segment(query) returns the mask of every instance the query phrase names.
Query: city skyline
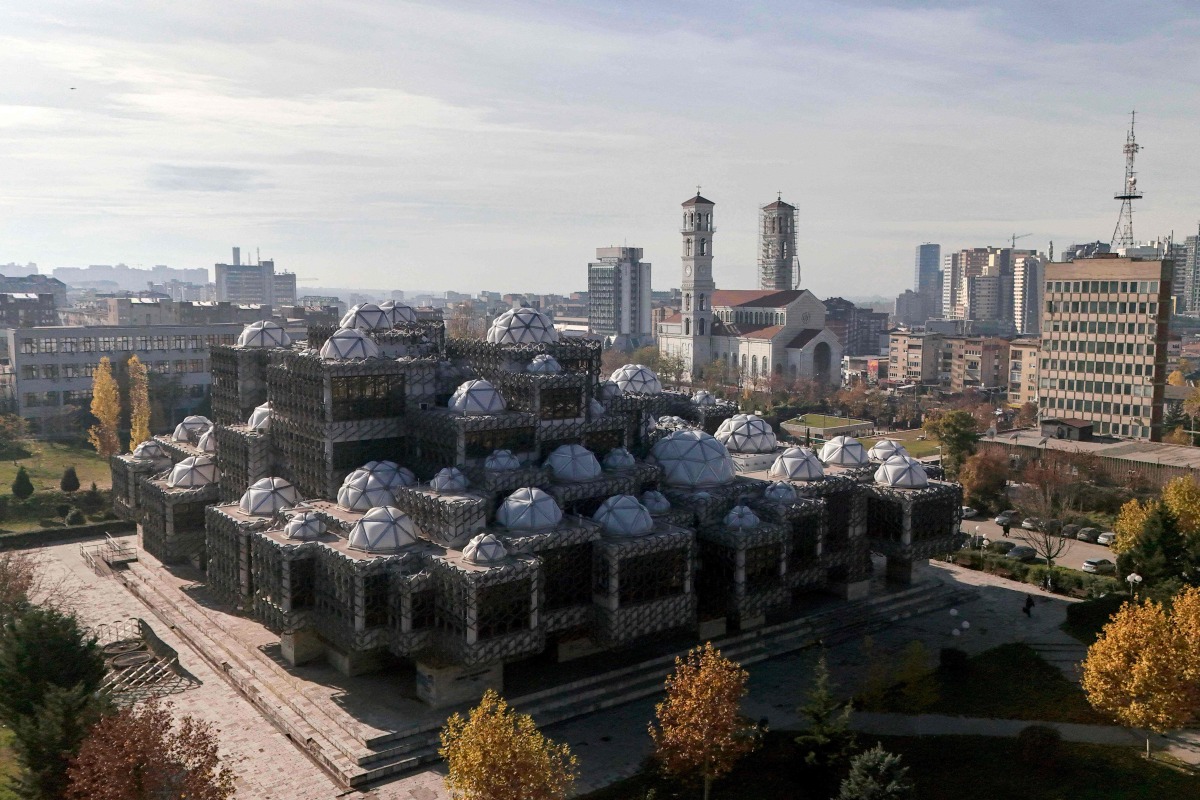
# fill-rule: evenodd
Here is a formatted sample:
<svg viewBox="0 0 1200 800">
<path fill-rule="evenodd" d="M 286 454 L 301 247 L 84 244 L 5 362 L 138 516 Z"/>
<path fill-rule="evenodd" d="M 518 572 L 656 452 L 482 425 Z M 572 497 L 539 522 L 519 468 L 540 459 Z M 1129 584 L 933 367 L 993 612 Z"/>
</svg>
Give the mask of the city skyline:
<svg viewBox="0 0 1200 800">
<path fill-rule="evenodd" d="M 765 5 L 755 12 L 693 3 L 688 9 L 537 7 L 524 4 L 396 7 L 367 3 L 333 13 L 301 4 L 283 20 L 269 4 L 239 4 L 237 16 L 192 9 L 99 9 L 60 3 L 1 12 L 4 71 L 19 78 L 0 91 L 7 151 L 0 201 L 3 259 L 52 267 L 103 263 L 209 265 L 223 259 L 230 242 L 263 249 L 311 287 L 344 282 L 344 265 L 352 262 L 364 286 L 476 290 L 504 268 L 507 286 L 563 292 L 582 287 L 595 247 L 628 243 L 663 265 L 677 257 L 676 208 L 698 182 L 718 205 L 725 225 L 713 268 L 722 285 L 755 285 L 757 211 L 779 192 L 799 209 L 798 250 L 803 286 L 826 298 L 863 283 L 893 295 L 910 283 L 913 245 L 937 240 L 945 249 L 1003 243 L 1015 231 L 1037 250 L 1109 237 L 1115 219 L 1128 111 L 1137 107 L 1143 199 L 1134 213 L 1137 238 L 1193 234 L 1200 193 L 1188 165 L 1198 31 L 1183 3 L 1124 10 L 1118 32 L 1094 4 L 1051 13 L 1025 4 L 1003 9 L 896 8 L 885 4 Z M 654 288 L 669 288 L 674 276 L 660 271 Z M 431 269 L 448 277 L 431 287 Z"/>
</svg>

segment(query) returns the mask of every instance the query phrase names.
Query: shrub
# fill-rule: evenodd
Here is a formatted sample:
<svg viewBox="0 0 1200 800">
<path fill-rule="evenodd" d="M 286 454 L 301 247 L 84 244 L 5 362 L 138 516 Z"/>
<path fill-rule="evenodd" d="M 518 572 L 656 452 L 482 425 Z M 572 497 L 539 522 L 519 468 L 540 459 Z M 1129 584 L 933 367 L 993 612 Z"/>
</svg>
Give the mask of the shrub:
<svg viewBox="0 0 1200 800">
<path fill-rule="evenodd" d="M 76 473 L 74 466 L 68 466 L 65 469 L 60 480 L 60 489 L 65 492 L 70 493 L 77 491 L 80 487 L 80 482 Z"/>
<path fill-rule="evenodd" d="M 1052 767 L 1057 763 L 1061 750 L 1062 736 L 1058 729 L 1047 725 L 1034 725 L 1025 726 L 1017 735 L 1018 755 L 1024 763 L 1041 767 Z"/>
<path fill-rule="evenodd" d="M 12 494 L 20 500 L 26 499 L 33 495 L 34 489 L 32 482 L 24 466 L 20 466 L 18 470 L 11 487 Z"/>
<path fill-rule="evenodd" d="M 966 673 L 969 669 L 969 656 L 964 650 L 957 648 L 941 648 L 939 656 L 939 666 L 941 670 L 950 673 L 961 674 Z"/>
<path fill-rule="evenodd" d="M 1 521 L 7 518 L 9 509 L 8 497 L 4 496 L 0 496 L 0 521 Z"/>
<path fill-rule="evenodd" d="M 66 525 L 81 525 L 86 524 L 87 520 L 83 511 L 77 508 L 72 508 L 67 514 L 65 518 Z"/>
<path fill-rule="evenodd" d="M 103 495 L 97 486 L 95 482 L 92 482 L 90 488 L 82 497 L 80 501 L 80 506 L 86 510 L 92 512 L 100 510 L 105 504 Z"/>
<path fill-rule="evenodd" d="M 1097 635 L 1110 618 L 1130 597 L 1129 593 L 1113 592 L 1102 597 L 1068 605 L 1066 610 L 1067 626 L 1073 629 L 1076 634 L 1093 638 Z"/>
<path fill-rule="evenodd" d="M 1024 581 L 1031 569 L 1031 566 L 1023 562 L 1016 561 L 1012 561 L 1008 566 L 1010 572 L 1011 572 L 1013 579 L 1020 581 Z"/>
</svg>

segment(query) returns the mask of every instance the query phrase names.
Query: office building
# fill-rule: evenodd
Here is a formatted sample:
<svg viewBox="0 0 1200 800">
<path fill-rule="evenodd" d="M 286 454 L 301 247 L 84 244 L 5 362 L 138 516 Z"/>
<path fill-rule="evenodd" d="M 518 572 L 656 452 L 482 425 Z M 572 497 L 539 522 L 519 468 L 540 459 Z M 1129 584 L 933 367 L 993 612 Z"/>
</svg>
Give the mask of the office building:
<svg viewBox="0 0 1200 800">
<path fill-rule="evenodd" d="M 90 405 L 93 372 L 101 357 L 108 356 L 118 369 L 135 353 L 147 367 L 153 382 L 155 374 L 176 381 L 180 390 L 171 408 L 174 416 L 180 416 L 201 403 L 207 394 L 210 381 L 208 358 L 209 347 L 215 344 L 232 344 L 245 326 L 236 322 L 214 325 L 145 327 L 139 326 L 10 328 L 0 332 L 0 346 L 5 347 L 12 369 L 16 413 L 26 419 L 33 435 L 79 435 L 78 427 L 64 429 L 52 427 L 70 406 L 82 409 Z"/>
<path fill-rule="evenodd" d="M 41 295 L 47 293 L 52 294 L 57 308 L 65 308 L 68 304 L 66 284 L 56 278 L 34 273 L 23 276 L 12 276 L 0 275 L 0 292 L 5 293 Z"/>
<path fill-rule="evenodd" d="M 240 249 L 235 247 L 233 251 L 233 264 L 215 264 L 215 291 L 217 301 L 224 301 L 242 304 L 257 304 L 274 305 L 275 301 L 276 277 L 273 260 L 262 260 L 255 264 L 241 264 Z M 295 289 L 295 276 L 292 274 L 290 281 L 284 280 L 281 284 L 281 290 L 290 291 L 290 301 L 294 302 L 296 294 Z"/>
<path fill-rule="evenodd" d="M 862 356 L 879 355 L 881 350 L 881 339 L 888 326 L 888 314 L 884 312 L 876 312 L 868 308 L 861 308 L 847 300 L 838 297 L 823 300 L 826 311 L 825 327 L 835 333 L 843 348 L 843 356 Z"/>
<path fill-rule="evenodd" d="M 1039 376 L 1039 406 L 1042 419 L 1068 419 L 1092 422 L 1095 434 L 1161 440 L 1173 263 L 1167 260 L 1139 261 L 1108 256 L 1045 265 L 1045 296 Z"/>
<path fill-rule="evenodd" d="M 919 293 L 936 292 L 940 287 L 940 271 L 942 260 L 940 244 L 930 243 L 923 243 L 916 247 L 913 290 Z"/>
<path fill-rule="evenodd" d="M 270 303 L 275 306 L 290 305 L 295 304 L 297 296 L 296 274 L 288 272 L 273 273 L 272 282 L 273 291 Z"/>
<path fill-rule="evenodd" d="M 1008 341 L 1002 338 L 986 336 L 954 336 L 945 338 L 943 346 L 943 360 L 948 358 L 950 367 L 949 386 L 951 392 L 959 393 L 972 389 L 988 393 L 1007 391 L 1009 364 L 1009 352 Z"/>
<path fill-rule="evenodd" d="M 1185 282 L 1183 293 L 1184 311 L 1191 314 L 1200 313 L 1200 234 L 1186 237 L 1184 245 L 1184 264 L 1183 275 Z"/>
<path fill-rule="evenodd" d="M 588 264 L 588 326 L 590 333 L 603 337 L 620 350 L 631 350 L 649 343 L 653 340 L 653 327 L 651 317 L 651 263 L 642 261 L 643 249 L 635 247 L 597 247 L 596 261 Z"/>
<path fill-rule="evenodd" d="M 0 327 L 20 328 L 57 325 L 59 322 L 55 299 L 53 293 L 22 293 L 0 292 Z"/>
<path fill-rule="evenodd" d="M 1012 290 L 1013 302 L 1013 325 L 1017 334 L 1024 335 L 1037 335 L 1040 331 L 1043 281 L 1041 277 L 1043 262 L 1038 256 L 1025 254 L 1013 258 Z"/>
<path fill-rule="evenodd" d="M 1008 343 L 1009 384 L 1007 401 L 1010 406 L 1019 407 L 1027 403 L 1038 404 L 1038 387 L 1040 338 L 1016 338 Z"/>
<path fill-rule="evenodd" d="M 943 374 L 949 380 L 949 373 L 943 366 L 943 349 L 945 338 L 941 334 L 903 331 L 893 331 L 889 338 L 888 363 L 887 375 L 890 381 L 898 383 L 936 385 L 941 381 Z"/>
</svg>

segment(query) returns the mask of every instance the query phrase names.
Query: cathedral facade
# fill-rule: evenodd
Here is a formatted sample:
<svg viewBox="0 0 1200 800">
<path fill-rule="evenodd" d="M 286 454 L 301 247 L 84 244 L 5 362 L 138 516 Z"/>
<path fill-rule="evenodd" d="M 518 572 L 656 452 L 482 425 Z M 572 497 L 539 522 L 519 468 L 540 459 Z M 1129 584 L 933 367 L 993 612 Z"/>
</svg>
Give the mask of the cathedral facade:
<svg viewBox="0 0 1200 800">
<path fill-rule="evenodd" d="M 789 382 L 798 379 L 839 382 L 843 348 L 835 333 L 825 326 L 825 306 L 809 291 L 790 287 L 794 268 L 795 232 L 792 207 L 780 200 L 762 208 L 759 267 L 763 288 L 756 290 L 717 290 L 713 275 L 714 203 L 698 194 L 683 203 L 682 233 L 682 305 L 680 313 L 662 319 L 656 327 L 660 353 L 682 357 L 690 377 L 702 374 L 705 369 L 718 367 L 727 374 L 738 374 L 743 382 L 754 383 L 777 376 Z"/>
</svg>

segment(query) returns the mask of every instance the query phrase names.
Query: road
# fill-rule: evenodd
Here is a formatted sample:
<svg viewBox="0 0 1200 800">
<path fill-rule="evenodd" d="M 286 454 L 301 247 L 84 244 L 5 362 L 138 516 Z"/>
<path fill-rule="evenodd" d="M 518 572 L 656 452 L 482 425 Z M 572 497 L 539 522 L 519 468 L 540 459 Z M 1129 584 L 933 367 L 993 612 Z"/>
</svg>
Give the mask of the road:
<svg viewBox="0 0 1200 800">
<path fill-rule="evenodd" d="M 1057 565 L 1076 569 L 1080 569 L 1084 560 L 1095 558 L 1105 558 L 1115 562 L 1117 556 L 1106 546 L 1067 539 L 1069 543 L 1067 550 L 1056 560 Z M 973 536 L 977 531 L 992 542 L 1005 539 L 1002 528 L 994 523 L 991 518 L 977 517 L 973 519 L 963 519 L 961 526 L 962 531 Z M 1017 544 L 1023 544 L 1018 535 L 1019 525 L 1015 525 L 1010 528 L 1010 534 L 1007 539 Z"/>
</svg>

